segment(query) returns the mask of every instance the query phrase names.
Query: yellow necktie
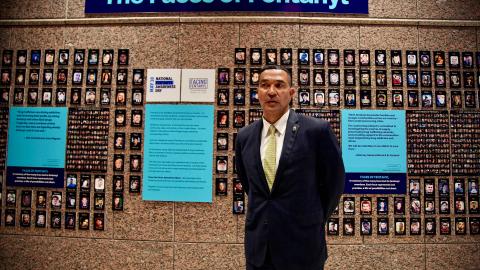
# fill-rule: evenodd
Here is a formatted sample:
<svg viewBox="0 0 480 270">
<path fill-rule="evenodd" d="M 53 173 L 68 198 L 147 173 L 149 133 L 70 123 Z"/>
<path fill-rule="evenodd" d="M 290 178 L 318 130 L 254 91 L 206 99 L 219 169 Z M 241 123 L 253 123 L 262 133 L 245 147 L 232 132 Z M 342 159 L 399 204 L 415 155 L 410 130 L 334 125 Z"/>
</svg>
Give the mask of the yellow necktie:
<svg viewBox="0 0 480 270">
<path fill-rule="evenodd" d="M 271 190 L 275 179 L 276 169 L 276 136 L 275 138 L 276 129 L 274 125 L 271 125 L 267 133 L 266 144 L 266 149 L 264 158 L 263 163 L 264 171 L 267 181 L 270 190 Z"/>
</svg>

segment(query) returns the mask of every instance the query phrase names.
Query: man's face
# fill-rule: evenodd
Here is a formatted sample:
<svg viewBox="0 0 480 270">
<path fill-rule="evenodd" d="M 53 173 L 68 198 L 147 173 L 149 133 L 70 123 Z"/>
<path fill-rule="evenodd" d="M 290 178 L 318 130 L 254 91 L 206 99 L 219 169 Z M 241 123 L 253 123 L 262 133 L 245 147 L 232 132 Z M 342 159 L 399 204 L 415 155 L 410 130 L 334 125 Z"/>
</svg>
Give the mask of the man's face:
<svg viewBox="0 0 480 270">
<path fill-rule="evenodd" d="M 263 110 L 267 114 L 271 114 L 275 115 L 280 116 L 288 110 L 289 104 L 296 90 L 290 86 L 289 77 L 286 71 L 281 70 L 269 69 L 271 70 L 266 70 L 260 74 L 260 79 L 258 91 L 259 100 Z"/>
<path fill-rule="evenodd" d="M 252 56 L 252 60 L 257 61 L 259 61 L 260 57 L 260 53 L 257 52 L 253 52 Z"/>
</svg>

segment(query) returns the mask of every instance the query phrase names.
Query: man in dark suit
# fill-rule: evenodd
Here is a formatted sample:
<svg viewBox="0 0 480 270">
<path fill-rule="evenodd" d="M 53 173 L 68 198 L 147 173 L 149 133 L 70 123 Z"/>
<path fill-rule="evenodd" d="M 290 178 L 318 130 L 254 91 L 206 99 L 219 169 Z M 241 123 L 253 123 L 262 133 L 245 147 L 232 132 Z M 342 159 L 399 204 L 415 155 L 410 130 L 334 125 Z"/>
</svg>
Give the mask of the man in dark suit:
<svg viewBox="0 0 480 270">
<path fill-rule="evenodd" d="M 326 221 L 336 207 L 344 187 L 344 167 L 337 141 L 329 125 L 326 121 L 300 115 L 289 109 L 289 104 L 296 91 L 291 85 L 291 78 L 285 69 L 275 66 L 268 66 L 261 71 L 258 90 L 259 100 L 263 110 L 263 118 L 240 130 L 237 137 L 236 148 L 237 172 L 248 198 L 248 204 L 245 228 L 245 252 L 247 269 L 306 270 L 318 270 L 323 268 L 327 256 L 324 225 Z"/>
</svg>

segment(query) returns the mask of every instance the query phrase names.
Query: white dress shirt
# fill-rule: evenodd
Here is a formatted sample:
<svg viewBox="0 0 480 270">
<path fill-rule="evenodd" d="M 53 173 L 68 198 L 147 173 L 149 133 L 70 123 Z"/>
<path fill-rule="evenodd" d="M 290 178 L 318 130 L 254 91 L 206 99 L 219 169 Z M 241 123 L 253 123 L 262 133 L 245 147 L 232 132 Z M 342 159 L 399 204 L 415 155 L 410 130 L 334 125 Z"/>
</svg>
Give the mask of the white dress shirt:
<svg viewBox="0 0 480 270">
<path fill-rule="evenodd" d="M 290 110 L 288 110 L 285 114 L 273 124 L 275 126 L 276 130 L 275 136 L 276 140 L 276 169 L 278 169 L 279 162 L 283 146 L 285 135 L 286 128 Z M 266 149 L 266 144 L 267 134 L 271 124 L 263 118 L 263 127 L 261 135 L 260 154 L 261 154 L 262 166 L 265 155 Z"/>
</svg>

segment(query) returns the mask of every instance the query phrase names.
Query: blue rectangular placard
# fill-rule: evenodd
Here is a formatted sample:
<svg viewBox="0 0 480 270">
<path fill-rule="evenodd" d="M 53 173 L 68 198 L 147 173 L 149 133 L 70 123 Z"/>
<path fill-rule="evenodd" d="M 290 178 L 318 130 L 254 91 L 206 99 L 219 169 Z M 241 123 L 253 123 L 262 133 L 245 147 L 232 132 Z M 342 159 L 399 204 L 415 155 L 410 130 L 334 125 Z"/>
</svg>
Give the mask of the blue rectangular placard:
<svg viewBox="0 0 480 270">
<path fill-rule="evenodd" d="M 310 12 L 333 13 L 368 14 L 368 0 L 86 0 L 85 7 L 85 13 L 89 14 L 96 13 L 131 13 L 154 12 L 185 12 L 218 11 L 258 11 L 263 12 L 267 11 L 278 12 Z"/>
<path fill-rule="evenodd" d="M 212 174 L 214 107 L 210 105 L 184 105 L 146 104 L 144 160 L 142 196 L 144 200 L 188 202 L 212 202 Z"/>
<path fill-rule="evenodd" d="M 345 165 L 346 177 L 345 193 L 350 194 L 405 194 L 406 190 L 406 128 L 405 111 L 401 110 L 342 110 L 342 153 Z"/>
<path fill-rule="evenodd" d="M 66 143 L 67 113 L 67 108 L 63 107 L 51 108 L 41 108 L 13 107 L 10 111 L 8 134 L 7 169 L 7 186 L 14 186 L 43 187 L 60 188 L 64 188 L 64 175 Z"/>
</svg>

